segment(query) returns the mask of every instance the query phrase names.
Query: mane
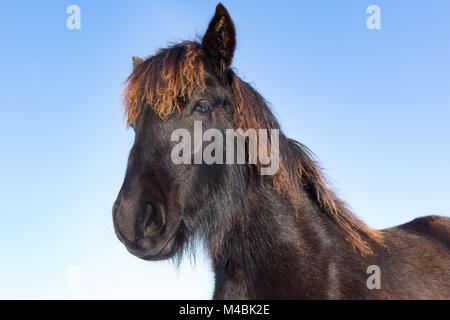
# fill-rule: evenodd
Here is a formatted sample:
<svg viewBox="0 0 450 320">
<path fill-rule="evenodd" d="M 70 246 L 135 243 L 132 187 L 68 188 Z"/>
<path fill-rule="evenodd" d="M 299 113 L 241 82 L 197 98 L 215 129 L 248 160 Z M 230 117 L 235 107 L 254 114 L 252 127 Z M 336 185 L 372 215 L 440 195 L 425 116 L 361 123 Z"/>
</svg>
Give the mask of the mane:
<svg viewBox="0 0 450 320">
<path fill-rule="evenodd" d="M 143 106 L 147 105 L 152 107 L 160 117 L 164 119 L 177 110 L 179 111 L 180 100 L 184 102 L 188 101 L 194 89 L 199 88 L 205 88 L 204 65 L 201 58 L 202 52 L 199 44 L 195 42 L 184 42 L 165 49 L 160 49 L 157 54 L 136 66 L 126 82 L 124 91 L 125 113 L 127 117 L 127 124 L 130 125 L 135 122 L 141 112 Z"/>
<path fill-rule="evenodd" d="M 132 73 L 127 80 L 124 91 L 125 113 L 128 125 L 134 124 L 144 106 L 151 107 L 163 120 L 180 109 L 180 104 L 189 100 L 195 88 L 205 89 L 205 74 L 204 55 L 200 45 L 196 42 L 184 42 L 165 49 L 161 49 L 154 55 L 134 68 Z M 352 246 L 355 251 L 359 251 L 362 256 L 373 254 L 369 241 L 383 245 L 383 232 L 369 228 L 350 211 L 344 201 L 340 200 L 328 185 L 320 167 L 315 160 L 308 148 L 296 141 L 286 138 L 280 130 L 280 163 L 278 173 L 270 177 L 273 185 L 277 192 L 289 200 L 297 212 L 300 205 L 298 194 L 303 191 L 307 193 L 312 201 L 326 214 L 337 223 L 343 231 L 346 239 Z M 240 79 L 232 70 L 227 69 L 225 78 L 233 92 L 234 100 L 234 121 L 235 129 L 279 129 L 279 125 L 266 102 L 252 86 Z M 255 167 L 260 171 L 261 165 L 259 160 Z M 255 158 L 259 159 L 259 151 Z M 269 138 L 268 148 L 271 142 Z"/>
</svg>

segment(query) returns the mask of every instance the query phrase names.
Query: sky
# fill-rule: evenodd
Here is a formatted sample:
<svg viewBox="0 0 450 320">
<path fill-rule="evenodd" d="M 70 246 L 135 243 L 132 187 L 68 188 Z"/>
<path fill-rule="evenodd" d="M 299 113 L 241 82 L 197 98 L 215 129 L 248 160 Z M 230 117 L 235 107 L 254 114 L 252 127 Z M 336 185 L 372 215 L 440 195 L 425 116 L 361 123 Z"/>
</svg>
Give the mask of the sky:
<svg viewBox="0 0 450 320">
<path fill-rule="evenodd" d="M 178 269 L 170 262 L 145 262 L 129 254 L 117 239 L 112 226 L 111 209 L 124 178 L 128 154 L 134 139 L 133 131 L 126 128 L 120 108 L 123 83 L 131 71 L 133 55 L 146 57 L 171 43 L 201 38 L 213 14 L 217 1 L 82 1 L 9 1 L 2 1 L 0 13 L 0 103 L 1 111 L 0 124 L 0 299 L 208 299 L 212 297 L 214 277 L 203 249 L 198 247 L 195 259 L 186 259 Z M 223 1 L 235 22 L 237 33 L 237 46 L 233 66 L 241 77 L 252 84 L 270 103 L 286 134 L 308 146 L 320 161 L 333 187 L 360 218 L 373 228 L 388 228 L 428 214 L 450 215 L 450 80 L 449 1 L 259 1 Z M 381 29 L 368 29 L 366 8 L 372 4 L 380 7 Z M 80 7 L 80 29 L 67 29 L 67 9 L 71 4 Z"/>
</svg>

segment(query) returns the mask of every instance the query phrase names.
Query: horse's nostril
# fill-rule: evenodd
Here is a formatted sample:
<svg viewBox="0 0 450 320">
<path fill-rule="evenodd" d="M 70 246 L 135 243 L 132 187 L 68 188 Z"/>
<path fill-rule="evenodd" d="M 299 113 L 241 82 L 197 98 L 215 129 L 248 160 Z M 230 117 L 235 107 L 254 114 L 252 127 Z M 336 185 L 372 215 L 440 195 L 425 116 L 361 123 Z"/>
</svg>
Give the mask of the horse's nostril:
<svg viewBox="0 0 450 320">
<path fill-rule="evenodd" d="M 145 211 L 144 232 L 144 236 L 148 237 L 152 237 L 159 236 L 164 231 L 165 225 L 165 217 L 163 211 L 161 207 L 147 202 L 146 205 Z"/>
</svg>

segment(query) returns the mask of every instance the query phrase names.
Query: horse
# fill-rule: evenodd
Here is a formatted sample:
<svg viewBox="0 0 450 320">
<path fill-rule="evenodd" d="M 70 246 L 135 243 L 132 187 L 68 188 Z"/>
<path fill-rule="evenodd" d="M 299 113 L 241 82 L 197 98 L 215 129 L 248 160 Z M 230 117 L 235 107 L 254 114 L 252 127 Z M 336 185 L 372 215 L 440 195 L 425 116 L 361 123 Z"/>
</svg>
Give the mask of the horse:
<svg viewBox="0 0 450 320">
<path fill-rule="evenodd" d="M 327 182 L 314 156 L 306 146 L 285 136 L 264 98 L 249 84 L 242 80 L 231 67 L 236 43 L 235 26 L 226 8 L 219 2 L 202 40 L 181 42 L 159 50 L 147 59 L 133 58 L 133 70 L 126 82 L 123 94 L 126 122 L 135 131 L 135 140 L 130 152 L 124 181 L 113 207 L 113 222 L 116 235 L 130 253 L 144 260 L 180 259 L 198 240 L 203 242 L 210 258 L 215 277 L 214 299 L 450 299 L 450 218 L 438 216 L 421 217 L 402 225 L 382 230 L 371 229 L 353 214 L 344 201 L 338 198 Z M 278 171 L 271 175 L 260 174 L 265 164 L 260 154 L 248 147 L 249 139 L 245 137 L 245 163 L 175 163 L 171 157 L 174 144 L 172 133 L 181 128 L 193 134 L 194 123 L 199 121 L 206 128 L 224 132 L 229 129 L 279 130 L 279 141 L 269 138 L 268 145 L 277 143 L 279 155 Z M 224 147 L 220 152 L 232 152 Z M 257 162 L 248 163 L 251 157 Z"/>
</svg>

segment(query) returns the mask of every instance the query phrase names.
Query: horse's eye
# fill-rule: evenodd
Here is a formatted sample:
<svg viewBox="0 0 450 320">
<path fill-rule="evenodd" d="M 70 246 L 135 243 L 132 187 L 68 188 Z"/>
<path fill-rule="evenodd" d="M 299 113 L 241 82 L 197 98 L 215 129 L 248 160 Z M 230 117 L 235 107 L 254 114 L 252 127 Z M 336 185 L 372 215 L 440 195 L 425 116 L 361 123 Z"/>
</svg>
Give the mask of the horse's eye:
<svg viewBox="0 0 450 320">
<path fill-rule="evenodd" d="M 197 103 L 193 110 L 195 112 L 204 113 L 208 113 L 212 111 L 212 107 L 208 104 L 204 103 Z"/>
</svg>

